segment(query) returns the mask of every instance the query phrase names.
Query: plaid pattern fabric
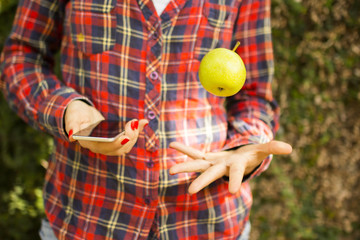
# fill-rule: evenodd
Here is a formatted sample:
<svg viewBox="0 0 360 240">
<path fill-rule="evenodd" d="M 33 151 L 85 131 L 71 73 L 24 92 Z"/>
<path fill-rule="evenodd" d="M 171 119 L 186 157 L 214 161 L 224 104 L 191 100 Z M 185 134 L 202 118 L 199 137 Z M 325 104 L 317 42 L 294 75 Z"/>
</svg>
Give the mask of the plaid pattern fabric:
<svg viewBox="0 0 360 240">
<path fill-rule="evenodd" d="M 234 195 L 229 193 L 226 179 L 220 179 L 196 194 L 190 196 L 187 192 L 188 187 L 198 174 L 192 173 L 169 175 L 169 167 L 190 159 L 168 147 L 170 142 L 179 141 L 204 151 L 221 151 L 246 144 L 270 141 L 277 127 L 277 107 L 270 92 L 273 73 L 273 61 L 270 25 L 270 0 L 171 0 L 162 14 L 158 16 L 151 0 L 20 0 L 14 24 L 1 58 L 1 87 L 12 108 L 29 124 L 54 136 L 55 147 L 50 159 L 45 181 L 44 196 L 46 214 L 56 235 L 60 239 L 178 239 L 235 239 L 240 235 L 249 217 L 252 198 L 248 180 L 258 175 L 269 166 L 270 156 L 243 182 L 242 191 Z M 76 99 L 81 99 L 96 107 L 108 119 L 117 120 L 122 128 L 128 120 L 145 118 L 149 119 L 149 125 L 140 135 L 137 143 L 128 155 L 119 157 L 110 157 L 88 151 L 76 143 L 70 143 L 64 130 L 63 117 L 67 104 Z M 197 73 L 201 58 L 210 50 L 219 47 L 232 48 L 238 40 L 242 44 L 237 50 L 245 62 L 247 70 L 247 79 L 243 88 L 237 95 L 227 98 L 217 97 L 206 92 L 199 82 Z M 54 54 L 61 49 L 62 79 L 58 80 L 53 71 Z"/>
</svg>

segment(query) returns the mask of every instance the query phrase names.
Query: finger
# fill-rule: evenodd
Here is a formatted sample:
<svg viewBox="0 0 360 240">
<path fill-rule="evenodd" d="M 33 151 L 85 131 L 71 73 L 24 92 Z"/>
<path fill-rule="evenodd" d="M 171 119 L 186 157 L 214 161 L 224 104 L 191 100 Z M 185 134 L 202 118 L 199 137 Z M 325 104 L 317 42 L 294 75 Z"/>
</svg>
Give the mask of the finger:
<svg viewBox="0 0 360 240">
<path fill-rule="evenodd" d="M 127 135 L 128 136 L 130 141 L 128 142 L 122 150 L 126 152 L 127 153 L 130 151 L 135 144 L 137 140 L 139 133 L 139 120 L 135 119 L 134 119 L 125 124 L 125 135 Z"/>
<path fill-rule="evenodd" d="M 229 173 L 229 192 L 233 194 L 234 194 L 240 190 L 244 174 L 245 170 L 245 167 L 240 163 L 236 163 L 238 164 L 233 164 L 230 166 Z"/>
<path fill-rule="evenodd" d="M 78 132 L 85 127 L 81 128 L 81 122 L 77 117 L 76 119 L 69 121 L 67 121 L 65 128 L 66 131 L 68 135 L 70 141 L 72 142 L 77 141 L 72 138 L 72 136 L 73 134 Z"/>
<path fill-rule="evenodd" d="M 72 142 L 76 141 L 72 136 L 78 132 L 89 127 L 89 126 L 93 125 L 93 127 L 88 129 L 88 134 L 90 134 L 92 130 L 98 123 L 98 122 L 92 124 L 92 123 L 87 121 L 81 122 L 77 121 L 73 121 L 69 123 L 68 128 L 70 129 L 68 133 L 69 139 Z"/>
<path fill-rule="evenodd" d="M 267 143 L 261 144 L 258 145 L 258 150 L 268 155 L 273 154 L 289 154 L 292 152 L 292 148 L 290 144 L 280 141 L 275 141 L 275 140 Z"/>
<path fill-rule="evenodd" d="M 149 123 L 147 119 L 143 119 L 139 120 L 139 132 L 142 132 L 143 130 L 148 124 Z"/>
<path fill-rule="evenodd" d="M 182 163 L 177 164 L 170 168 L 169 172 L 173 175 L 174 174 L 185 172 L 203 172 L 208 169 L 211 165 L 211 163 L 205 160 L 201 160 L 201 159 L 199 160 L 189 161 Z"/>
<path fill-rule="evenodd" d="M 139 134 L 144 128 L 148 123 L 149 121 L 145 119 L 141 119 L 140 121 L 136 119 L 134 119 L 126 123 L 124 132 L 125 136 L 128 136 L 128 140 L 126 144 L 122 143 L 123 146 L 120 148 L 108 153 L 108 154 L 115 155 L 121 155 L 127 153 L 132 149 L 136 142 L 139 136 Z"/>
<path fill-rule="evenodd" d="M 187 155 L 193 159 L 204 159 L 204 153 L 196 149 L 185 145 L 179 142 L 171 142 L 169 146 L 174 149 L 186 155 Z"/>
<path fill-rule="evenodd" d="M 67 131 L 68 137 L 70 142 L 74 142 L 77 140 L 73 139 L 73 134 L 78 132 L 79 130 L 80 132 L 80 128 L 79 125 L 75 124 L 71 125 L 73 126 L 69 126 L 69 130 Z"/>
<path fill-rule="evenodd" d="M 216 180 L 225 175 L 226 171 L 226 166 L 221 164 L 217 164 L 210 167 L 197 178 L 193 181 L 188 190 L 189 194 L 193 194 L 196 193 Z"/>
<path fill-rule="evenodd" d="M 134 119 L 126 123 L 125 128 L 125 135 L 129 136 L 130 139 L 132 139 L 138 135 L 139 121 L 136 119 Z"/>
<path fill-rule="evenodd" d="M 107 153 L 115 151 L 125 146 L 128 141 L 129 143 L 129 139 L 127 136 L 123 135 L 113 142 L 95 142 L 91 141 L 81 140 L 78 141 L 81 146 L 90 150 L 95 153 L 99 153 L 107 155 Z"/>
<path fill-rule="evenodd" d="M 228 159 L 231 155 L 232 153 L 229 151 L 221 151 L 219 152 L 209 152 L 204 154 L 204 159 L 207 161 L 211 162 L 212 166 L 213 165 L 220 163 L 224 163 L 225 159 Z"/>
<path fill-rule="evenodd" d="M 78 141 L 81 146 L 90 150 L 95 153 L 100 153 L 106 155 L 110 153 L 121 149 L 124 148 L 129 141 L 129 137 L 123 134 L 124 135 L 119 136 L 114 142 L 95 142 L 91 141 L 81 140 Z"/>
</svg>

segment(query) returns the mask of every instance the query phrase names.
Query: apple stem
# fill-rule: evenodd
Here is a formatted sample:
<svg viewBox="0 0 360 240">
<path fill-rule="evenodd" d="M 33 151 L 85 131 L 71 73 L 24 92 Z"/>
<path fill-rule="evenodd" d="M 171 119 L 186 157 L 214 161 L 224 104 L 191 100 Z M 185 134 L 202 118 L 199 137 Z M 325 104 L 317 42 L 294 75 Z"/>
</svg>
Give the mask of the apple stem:
<svg viewBox="0 0 360 240">
<path fill-rule="evenodd" d="M 240 45 L 240 41 L 237 41 L 237 42 L 233 49 L 231 50 L 235 52 L 236 50 Z"/>
</svg>

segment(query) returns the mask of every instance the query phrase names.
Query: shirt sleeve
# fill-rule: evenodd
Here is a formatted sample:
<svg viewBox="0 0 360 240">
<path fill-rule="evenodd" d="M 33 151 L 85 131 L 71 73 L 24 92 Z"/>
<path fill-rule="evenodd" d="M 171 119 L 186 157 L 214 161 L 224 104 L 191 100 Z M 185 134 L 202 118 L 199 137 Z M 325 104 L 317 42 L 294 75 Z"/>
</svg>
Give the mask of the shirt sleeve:
<svg viewBox="0 0 360 240">
<path fill-rule="evenodd" d="M 235 25 L 232 45 L 234 46 L 237 41 L 241 41 L 237 51 L 246 65 L 247 75 L 245 83 L 239 93 L 226 99 L 226 106 L 228 113 L 229 128 L 228 129 L 228 138 L 224 149 L 230 149 L 249 144 L 265 143 L 273 139 L 275 133 L 278 128 L 278 117 L 279 109 L 272 95 L 271 83 L 273 78 L 274 73 L 270 18 L 270 0 L 243 0 L 239 12 Z M 244 180 L 251 179 L 267 169 L 273 156 L 269 156 L 249 175 L 244 177 Z"/>
<path fill-rule="evenodd" d="M 67 139 L 63 119 L 66 107 L 70 102 L 76 99 L 82 99 L 88 102 L 90 101 L 70 88 L 65 86 L 54 74 L 54 56 L 60 49 L 62 34 L 62 28 L 65 4 L 65 0 L 20 0 L 14 21 L 12 30 L 5 44 L 1 57 L 0 74 L 0 86 L 11 108 L 24 120 L 33 127 L 51 134 L 56 137 Z"/>
</svg>

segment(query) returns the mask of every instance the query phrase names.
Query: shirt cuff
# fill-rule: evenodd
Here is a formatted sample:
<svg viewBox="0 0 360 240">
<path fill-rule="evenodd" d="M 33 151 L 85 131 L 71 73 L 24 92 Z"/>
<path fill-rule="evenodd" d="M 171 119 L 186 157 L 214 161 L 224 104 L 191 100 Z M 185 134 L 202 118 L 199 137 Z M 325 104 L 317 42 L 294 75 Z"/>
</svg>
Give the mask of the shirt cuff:
<svg viewBox="0 0 360 240">
<path fill-rule="evenodd" d="M 63 87 L 58 89 L 51 93 L 39 107 L 39 111 L 38 120 L 41 130 L 45 131 L 49 133 L 55 137 L 60 138 L 64 140 L 68 140 L 68 136 L 65 130 L 64 125 L 64 117 L 66 108 L 68 104 L 75 100 L 82 100 L 89 104 L 89 105 L 93 105 L 89 99 L 78 93 L 74 89 L 67 87 Z"/>
<path fill-rule="evenodd" d="M 222 150 L 226 151 L 235 150 L 246 145 L 253 144 L 259 144 L 269 142 L 273 137 L 270 127 L 263 122 L 258 120 L 257 125 L 258 125 L 257 130 L 257 134 L 251 135 L 249 134 L 245 136 L 239 133 L 232 136 L 232 138 L 228 139 Z M 257 176 L 258 176 L 268 168 L 270 164 L 272 159 L 272 155 L 267 156 L 258 166 L 254 168 L 252 172 L 244 176 L 242 181 L 245 182 Z M 226 181 L 230 179 L 226 176 L 222 178 Z"/>
</svg>

